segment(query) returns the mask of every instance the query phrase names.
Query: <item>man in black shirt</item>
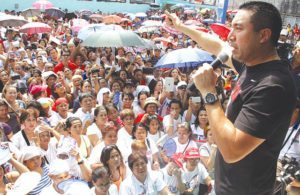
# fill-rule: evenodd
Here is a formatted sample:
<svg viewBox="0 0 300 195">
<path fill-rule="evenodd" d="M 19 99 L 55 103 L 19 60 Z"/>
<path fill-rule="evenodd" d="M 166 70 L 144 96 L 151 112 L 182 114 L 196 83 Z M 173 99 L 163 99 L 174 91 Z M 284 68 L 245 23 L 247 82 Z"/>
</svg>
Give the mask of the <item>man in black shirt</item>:
<svg viewBox="0 0 300 195">
<path fill-rule="evenodd" d="M 232 92 L 226 114 L 223 111 L 220 103 L 217 98 L 215 86 L 217 77 L 211 66 L 206 64 L 197 70 L 194 76 L 194 82 L 204 98 L 211 129 L 218 148 L 215 165 L 215 187 L 217 195 L 272 195 L 275 179 L 276 165 L 281 146 L 287 130 L 296 100 L 296 92 L 293 80 L 288 70 L 288 65 L 281 61 L 276 51 L 276 47 L 282 26 L 282 21 L 279 11 L 270 3 L 258 2 L 248 2 L 242 5 L 232 22 L 232 29 L 228 37 L 228 44 L 213 36 L 189 28 L 182 24 L 176 16 L 167 13 L 170 25 L 190 36 L 194 40 L 204 49 L 216 55 L 225 50 L 231 56 L 227 63 L 239 73 L 240 77 Z"/>
</svg>

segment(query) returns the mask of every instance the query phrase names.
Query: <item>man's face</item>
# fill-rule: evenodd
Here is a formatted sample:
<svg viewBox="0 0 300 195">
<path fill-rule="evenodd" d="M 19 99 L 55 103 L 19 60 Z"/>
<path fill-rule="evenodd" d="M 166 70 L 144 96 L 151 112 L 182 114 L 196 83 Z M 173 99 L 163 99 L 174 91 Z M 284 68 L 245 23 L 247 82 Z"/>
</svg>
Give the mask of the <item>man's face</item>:
<svg viewBox="0 0 300 195">
<path fill-rule="evenodd" d="M 232 48 L 233 48 L 232 53 L 233 57 L 238 60 L 246 63 L 247 64 L 251 63 L 256 57 L 257 59 L 257 54 L 254 54 L 261 51 L 260 46 L 261 46 L 260 41 L 260 33 L 254 31 L 254 27 L 251 21 L 252 12 L 250 11 L 244 10 L 240 10 L 236 15 L 233 20 L 232 23 L 232 29 L 228 36 L 229 42 Z"/>
</svg>

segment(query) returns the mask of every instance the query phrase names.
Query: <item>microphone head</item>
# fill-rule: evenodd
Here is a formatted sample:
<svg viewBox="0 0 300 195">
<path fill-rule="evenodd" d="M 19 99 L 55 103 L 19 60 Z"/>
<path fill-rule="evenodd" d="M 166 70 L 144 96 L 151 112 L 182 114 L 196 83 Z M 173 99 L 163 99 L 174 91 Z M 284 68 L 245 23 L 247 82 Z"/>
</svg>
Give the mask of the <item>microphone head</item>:
<svg viewBox="0 0 300 195">
<path fill-rule="evenodd" d="M 227 61 L 229 57 L 227 53 L 223 52 L 221 52 L 217 57 L 223 64 Z"/>
</svg>

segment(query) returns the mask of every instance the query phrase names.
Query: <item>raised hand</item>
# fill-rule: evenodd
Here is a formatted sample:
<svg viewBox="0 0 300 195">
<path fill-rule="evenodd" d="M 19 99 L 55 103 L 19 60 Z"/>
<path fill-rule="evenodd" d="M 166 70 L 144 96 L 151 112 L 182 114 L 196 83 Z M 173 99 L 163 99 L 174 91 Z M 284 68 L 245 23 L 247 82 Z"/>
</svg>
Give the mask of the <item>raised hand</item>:
<svg viewBox="0 0 300 195">
<path fill-rule="evenodd" d="M 176 30 L 180 30 L 179 29 L 182 24 L 182 23 L 175 13 L 170 13 L 167 11 L 165 11 L 166 16 L 167 14 L 166 23 L 167 25 L 176 29 Z"/>
</svg>

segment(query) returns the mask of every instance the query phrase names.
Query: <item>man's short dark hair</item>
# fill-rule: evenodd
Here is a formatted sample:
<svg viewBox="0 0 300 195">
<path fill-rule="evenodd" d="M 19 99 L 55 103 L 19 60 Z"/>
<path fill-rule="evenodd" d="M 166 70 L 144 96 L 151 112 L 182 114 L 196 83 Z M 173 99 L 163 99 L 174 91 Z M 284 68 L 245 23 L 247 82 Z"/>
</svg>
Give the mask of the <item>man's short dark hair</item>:
<svg viewBox="0 0 300 195">
<path fill-rule="evenodd" d="M 273 46 L 277 46 L 278 41 L 282 27 L 282 19 L 279 10 L 273 5 L 269 3 L 258 1 L 251 1 L 243 4 L 239 7 L 239 9 L 252 11 L 253 13 L 251 20 L 254 26 L 254 30 L 257 32 L 261 30 L 262 29 L 267 28 L 271 29 L 272 32 L 271 37 L 271 43 Z"/>
</svg>

